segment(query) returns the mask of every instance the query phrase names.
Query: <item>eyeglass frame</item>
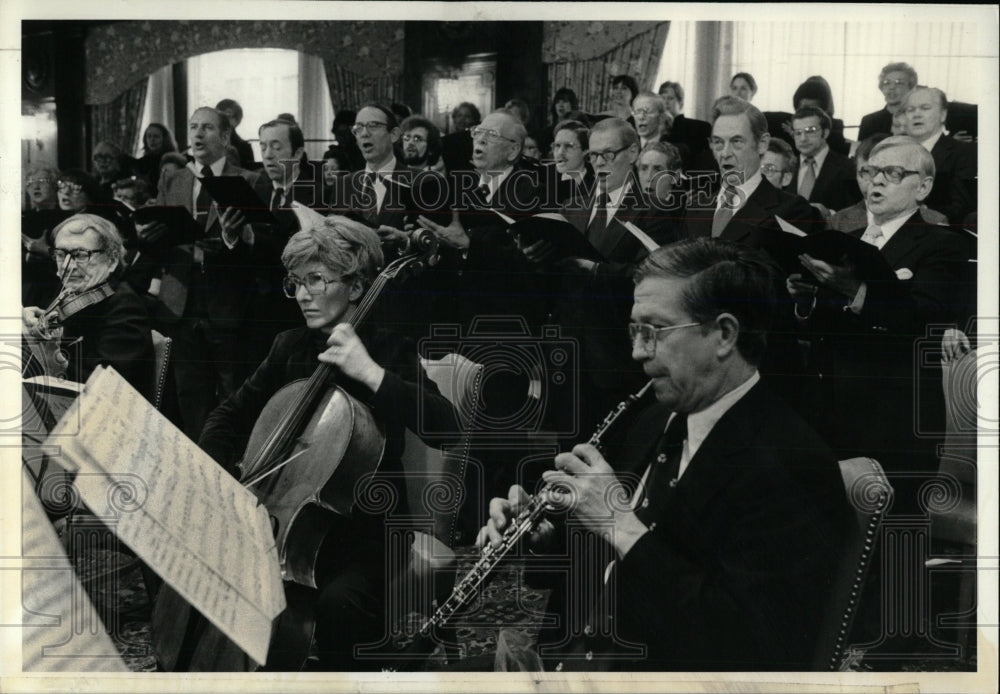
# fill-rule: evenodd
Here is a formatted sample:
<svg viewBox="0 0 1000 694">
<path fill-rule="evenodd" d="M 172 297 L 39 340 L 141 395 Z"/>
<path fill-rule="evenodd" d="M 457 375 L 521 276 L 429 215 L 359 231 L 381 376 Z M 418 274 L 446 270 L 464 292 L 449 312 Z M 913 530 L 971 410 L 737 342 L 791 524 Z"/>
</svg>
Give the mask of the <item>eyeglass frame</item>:
<svg viewBox="0 0 1000 694">
<path fill-rule="evenodd" d="M 821 125 L 815 125 L 813 126 L 809 126 L 805 128 L 795 130 L 791 130 L 794 137 L 799 137 L 803 135 L 813 135 L 817 133 L 821 133 L 824 129 Z"/>
<path fill-rule="evenodd" d="M 663 112 L 658 109 L 653 108 L 653 109 L 642 108 L 640 109 L 633 109 L 630 111 L 631 115 L 636 116 L 649 116 L 659 114 Z"/>
<path fill-rule="evenodd" d="M 909 80 L 901 79 L 889 79 L 885 78 L 880 80 L 879 83 L 880 88 L 884 87 L 895 86 L 903 86 L 909 84 Z"/>
<path fill-rule="evenodd" d="M 372 121 L 361 123 L 356 123 L 350 127 L 351 134 L 358 135 L 363 131 L 367 132 L 370 134 L 384 129 L 388 131 L 390 125 L 386 122 Z"/>
<path fill-rule="evenodd" d="M 84 189 L 83 184 L 72 181 L 67 181 L 60 179 L 56 181 L 57 190 L 65 190 L 74 193 L 83 192 Z"/>
<path fill-rule="evenodd" d="M 631 145 L 627 145 L 615 150 L 605 150 L 600 152 L 596 152 L 588 149 L 584 154 L 593 165 L 598 158 L 603 159 L 604 162 L 608 164 L 612 163 L 617 159 L 618 155 L 633 146 Z"/>
<path fill-rule="evenodd" d="M 789 171 L 785 169 L 780 169 L 772 164 L 761 164 L 760 169 L 762 172 L 771 174 L 772 173 L 778 173 L 783 174 Z"/>
<path fill-rule="evenodd" d="M 900 166 L 896 166 L 878 167 L 870 165 L 865 165 L 857 170 L 858 177 L 867 182 L 873 181 L 876 176 L 881 173 L 887 182 L 897 185 L 901 183 L 908 175 L 922 175 L 922 172 L 915 170 L 907 170 Z M 893 171 L 893 175 L 888 174 L 891 169 Z M 898 180 L 893 179 L 898 176 Z"/>
<path fill-rule="evenodd" d="M 408 132 L 401 136 L 401 142 L 408 143 L 412 142 L 418 144 L 423 143 L 427 143 L 429 139 L 419 135 L 415 135 Z"/>
<path fill-rule="evenodd" d="M 25 178 L 25 185 L 26 187 L 37 184 L 55 183 L 57 179 L 54 179 L 50 177 L 40 177 L 36 178 Z"/>
<path fill-rule="evenodd" d="M 666 332 L 683 328 L 703 325 L 704 321 L 659 327 L 649 323 L 629 322 L 628 329 L 630 341 L 630 345 L 634 348 L 637 338 L 642 338 L 640 345 L 643 352 L 651 357 L 655 356 L 658 337 L 661 332 Z M 642 336 L 642 332 L 647 329 L 652 333 L 648 338 Z"/>
<path fill-rule="evenodd" d="M 50 248 L 49 253 L 50 258 L 59 265 L 63 263 L 67 257 L 71 257 L 78 266 L 83 266 L 90 263 L 94 255 L 106 253 L 107 249 L 72 249 Z"/>
<path fill-rule="evenodd" d="M 491 138 L 506 141 L 512 143 L 517 143 L 517 140 L 503 136 L 500 132 L 494 129 L 490 129 L 479 126 L 475 126 L 469 131 L 472 138 L 475 139 L 481 136 L 487 139 Z"/>
<path fill-rule="evenodd" d="M 319 272 L 307 273 L 305 280 L 290 273 L 286 274 L 282 281 L 282 288 L 284 295 L 288 298 L 292 299 L 296 298 L 299 286 L 304 286 L 309 294 L 314 297 L 324 295 L 330 285 L 345 282 L 345 278 L 327 279 Z M 309 276 L 319 279 L 314 279 L 313 284 L 319 281 L 323 281 L 323 289 L 319 291 L 314 291 L 309 285 Z M 289 288 L 290 285 L 295 286 L 289 294 Z"/>
</svg>

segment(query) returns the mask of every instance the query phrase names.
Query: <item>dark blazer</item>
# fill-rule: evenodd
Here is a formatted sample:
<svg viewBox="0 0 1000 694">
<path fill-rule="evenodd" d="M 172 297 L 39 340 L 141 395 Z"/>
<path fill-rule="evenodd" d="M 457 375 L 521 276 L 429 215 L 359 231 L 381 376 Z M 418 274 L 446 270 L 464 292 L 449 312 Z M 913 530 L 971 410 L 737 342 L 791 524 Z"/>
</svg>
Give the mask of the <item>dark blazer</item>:
<svg viewBox="0 0 1000 694">
<path fill-rule="evenodd" d="M 252 146 L 246 141 L 233 129 L 231 133 L 230 142 L 231 146 L 235 149 L 239 157 L 239 166 L 245 169 L 254 170 L 257 166 L 253 151 Z"/>
<path fill-rule="evenodd" d="M 240 239 L 231 250 L 221 243 L 217 208 L 213 206 L 209 212 L 206 237 L 220 240 L 216 245 L 216 250 L 206 250 L 199 282 L 204 293 L 209 321 L 216 327 L 235 328 L 244 319 L 253 292 L 248 291 L 253 285 L 252 248 Z M 192 195 L 195 176 L 189 167 L 165 174 L 161 181 L 156 205 L 165 206 L 183 206 L 193 214 L 194 202 Z M 173 275 L 180 283 L 185 294 L 190 286 L 195 269 L 191 244 L 171 248 L 152 259 L 164 266 L 166 274 Z M 230 165 L 228 161 L 222 171 L 223 176 L 241 176 L 254 186 L 259 174 Z M 170 320 L 169 312 L 163 311 L 162 319 Z"/>
<path fill-rule="evenodd" d="M 857 183 L 854 163 L 847 157 L 836 152 L 831 147 L 817 175 L 814 187 L 807 201 L 822 204 L 832 211 L 836 211 L 849 207 L 862 199 L 861 193 Z M 784 190 L 793 195 L 797 193 L 798 185 L 798 174 Z M 800 171 L 803 164 L 800 157 Z"/>
<path fill-rule="evenodd" d="M 64 323 L 63 345 L 68 346 L 69 366 L 67 377 L 72 381 L 85 382 L 98 365 L 111 366 L 146 398 L 152 401 L 155 387 L 155 365 L 149 317 L 145 303 L 132 289 L 127 282 L 113 282 L 116 292 L 99 303 L 86 307 L 69 317 Z M 73 344 L 78 337 L 81 341 Z"/>
<path fill-rule="evenodd" d="M 683 145 L 687 150 L 681 150 L 682 156 L 686 156 L 684 163 L 685 169 L 690 168 L 697 159 L 698 155 L 708 149 L 708 140 L 711 135 L 711 123 L 695 119 L 690 119 L 681 114 L 674 118 L 670 131 L 664 136 L 663 140 L 679 146 Z"/>
<path fill-rule="evenodd" d="M 469 170 L 472 166 L 471 162 L 473 147 L 471 131 L 466 130 L 460 132 L 452 133 L 442 137 L 442 151 L 441 156 L 447 171 Z"/>
<path fill-rule="evenodd" d="M 942 212 L 952 224 L 960 224 L 968 214 L 976 210 L 977 202 L 977 151 L 975 145 L 961 142 L 947 135 L 942 135 L 931 151 L 936 169 L 934 185 L 929 195 L 922 202 L 932 209 Z"/>
<path fill-rule="evenodd" d="M 920 430 L 913 414 L 916 406 L 925 435 L 940 431 L 944 422 L 940 371 L 927 349 L 932 346 L 926 337 L 928 325 L 953 322 L 953 290 L 959 283 L 958 269 L 969 257 L 965 240 L 953 230 L 928 223 L 916 212 L 881 249 L 882 255 L 896 273 L 897 280 L 868 283 L 863 307 L 859 315 L 843 308 L 850 300 L 821 289 L 815 310 L 803 325 L 811 342 L 809 371 L 819 377 L 816 384 L 818 394 L 803 414 L 826 436 L 841 459 L 862 454 L 879 459 L 897 490 L 895 508 L 916 511 L 916 488 L 925 478 L 893 479 L 893 475 L 906 472 L 932 474 L 937 464 L 934 436 L 919 438 L 913 433 Z M 863 228 L 849 233 L 860 239 Z"/>
<path fill-rule="evenodd" d="M 735 214 L 723 230 L 720 239 L 749 244 L 758 248 L 760 244 L 759 231 L 762 227 L 777 228 L 776 215 L 806 231 L 821 228 L 821 218 L 817 210 L 801 197 L 776 189 L 764 178 L 747 201 Z M 716 208 L 718 191 L 699 194 L 696 190 L 689 197 L 685 219 L 685 235 L 691 238 L 711 236 L 712 224 Z"/>
<path fill-rule="evenodd" d="M 607 560 L 616 556 L 613 550 L 593 553 L 596 565 L 574 576 L 571 586 L 603 586 L 597 605 L 582 630 L 576 620 L 569 621 L 578 631 L 568 643 L 543 633 L 539 641 L 558 644 L 540 652 L 550 664 L 562 659 L 566 669 L 653 670 L 809 670 L 818 636 L 819 617 L 828 603 L 834 569 L 840 562 L 851 518 L 836 458 L 815 432 L 762 382 L 755 386 L 718 420 L 674 488 L 662 474 L 648 491 L 650 528 L 616 564 L 606 585 L 602 579 Z M 631 491 L 655 457 L 655 449 L 671 412 L 659 402 L 642 413 L 611 460 L 623 484 Z M 585 610 L 586 594 L 579 587 L 572 599 L 576 610 Z M 573 542 L 573 553 L 589 545 L 585 542 Z M 590 534 L 578 528 L 568 533 Z M 566 604 L 556 595 L 553 604 Z"/>
<path fill-rule="evenodd" d="M 449 198 L 447 180 L 437 172 L 429 171 L 414 173 L 397 158 L 392 175 L 382 181 L 387 190 L 372 226 L 376 228 L 383 225 L 402 230 L 408 223 L 415 222 L 418 216 L 423 214 L 443 224 L 450 222 L 450 214 L 446 214 Z M 331 189 L 328 201 L 332 212 L 345 214 L 371 226 L 364 213 L 372 202 L 365 200 L 363 194 L 364 188 L 363 177 L 365 173 L 363 169 L 337 178 Z"/>
<path fill-rule="evenodd" d="M 893 115 L 884 107 L 877 111 L 864 116 L 861 121 L 857 137 L 859 142 L 864 140 L 878 133 L 891 134 Z"/>
</svg>

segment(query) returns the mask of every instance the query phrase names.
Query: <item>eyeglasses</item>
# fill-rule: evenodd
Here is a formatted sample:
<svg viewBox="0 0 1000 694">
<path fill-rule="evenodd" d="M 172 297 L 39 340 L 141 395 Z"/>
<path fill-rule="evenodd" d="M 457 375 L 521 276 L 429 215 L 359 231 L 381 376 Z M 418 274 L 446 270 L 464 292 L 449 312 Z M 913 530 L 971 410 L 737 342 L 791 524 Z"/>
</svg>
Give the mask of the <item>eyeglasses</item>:
<svg viewBox="0 0 1000 694">
<path fill-rule="evenodd" d="M 408 143 L 421 144 L 427 141 L 425 137 L 418 135 L 405 134 L 400 138 L 404 143 Z"/>
<path fill-rule="evenodd" d="M 586 155 L 592 163 L 596 163 L 598 159 L 602 159 L 606 163 L 611 163 L 616 160 L 617 155 L 629 148 L 631 145 L 627 145 L 616 150 L 607 150 L 598 152 L 588 151 Z"/>
<path fill-rule="evenodd" d="M 71 257 L 77 265 L 86 265 L 94 255 L 104 253 L 103 249 L 94 250 L 80 249 L 72 249 L 70 250 L 55 248 L 49 250 L 50 256 L 56 263 L 61 265 L 65 260 L 67 256 Z"/>
<path fill-rule="evenodd" d="M 768 174 L 782 174 L 785 172 L 783 170 L 772 164 L 763 164 L 760 168 L 763 173 Z"/>
<path fill-rule="evenodd" d="M 82 192 L 83 188 L 81 184 L 74 182 L 61 180 L 57 182 L 57 187 L 59 191 L 67 192 L 73 194 Z"/>
<path fill-rule="evenodd" d="M 325 293 L 329 285 L 338 283 L 344 281 L 341 279 L 336 279 L 328 280 L 321 274 L 317 272 L 308 273 L 305 280 L 289 273 L 283 280 L 282 285 L 284 293 L 288 298 L 295 298 L 299 287 L 304 285 L 311 296 L 315 296 L 320 295 Z"/>
<path fill-rule="evenodd" d="M 471 130 L 471 135 L 474 139 L 479 138 L 485 138 L 493 140 L 502 140 L 510 142 L 516 142 L 516 140 L 504 136 L 497 130 L 480 127 L 476 127 Z"/>
<path fill-rule="evenodd" d="M 899 79 L 884 79 L 880 81 L 880 87 L 884 88 L 892 86 L 903 86 L 908 84 L 907 80 Z"/>
<path fill-rule="evenodd" d="M 720 152 L 723 150 L 728 142 L 734 152 L 742 151 L 748 144 L 747 140 L 741 137 L 735 137 L 727 141 L 721 138 L 715 137 L 710 137 L 708 140 L 710 146 L 713 151 Z"/>
<path fill-rule="evenodd" d="M 651 356 L 655 355 L 656 346 L 659 333 L 689 327 L 701 325 L 699 322 L 692 322 L 670 326 L 658 327 L 651 324 L 630 322 L 628 329 L 631 343 L 634 345 L 638 337 L 640 349 L 647 354 Z"/>
<path fill-rule="evenodd" d="M 372 121 L 365 123 L 357 123 L 350 128 L 351 132 L 355 135 L 359 135 L 362 131 L 366 131 L 370 133 L 380 131 L 389 128 L 387 123 Z"/>
<path fill-rule="evenodd" d="M 641 108 L 639 109 L 635 109 L 631 111 L 631 115 L 636 116 L 645 117 L 658 114 L 661 111 L 654 109 Z"/>
<path fill-rule="evenodd" d="M 795 137 L 800 137 L 804 135 L 814 135 L 822 130 L 820 126 L 811 126 L 801 129 L 797 129 L 792 131 Z"/>
<path fill-rule="evenodd" d="M 25 180 L 25 185 L 30 186 L 36 184 L 47 184 L 52 182 L 52 179 L 47 177 L 41 177 L 37 178 L 29 178 Z"/>
<path fill-rule="evenodd" d="M 864 166 L 858 169 L 858 174 L 861 179 L 867 182 L 873 180 L 880 172 L 890 184 L 899 184 L 906 176 L 913 175 L 919 175 L 921 172 L 913 170 L 907 170 L 900 166 L 874 167 L 876 166 Z"/>
</svg>

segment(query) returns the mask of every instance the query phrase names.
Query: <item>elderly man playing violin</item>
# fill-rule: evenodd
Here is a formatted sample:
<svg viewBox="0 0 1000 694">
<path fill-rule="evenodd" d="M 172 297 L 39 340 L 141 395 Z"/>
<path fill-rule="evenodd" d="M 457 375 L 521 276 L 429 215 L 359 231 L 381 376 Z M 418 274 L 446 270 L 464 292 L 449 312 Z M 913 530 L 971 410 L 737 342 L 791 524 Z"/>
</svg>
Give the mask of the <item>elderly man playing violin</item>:
<svg viewBox="0 0 1000 694">
<path fill-rule="evenodd" d="M 145 304 L 126 282 L 119 281 L 124 252 L 122 240 L 116 227 L 110 221 L 92 214 L 75 214 L 53 229 L 50 254 L 56 264 L 61 286 L 58 296 L 46 309 L 34 306 L 23 308 L 22 317 L 26 335 L 34 346 L 32 352 L 37 360 L 26 365 L 25 375 L 38 375 L 40 369 L 53 376 L 63 376 L 71 381 L 85 382 L 98 365 L 111 366 L 147 398 L 151 398 L 154 388 L 155 365 L 150 324 Z"/>
<path fill-rule="evenodd" d="M 385 586 L 399 568 L 387 561 L 385 518 L 406 512 L 406 495 L 400 460 L 404 445 L 404 427 L 418 434 L 431 445 L 438 445 L 425 431 L 458 433 L 455 411 L 422 369 L 413 341 L 391 333 L 375 316 L 360 323 L 374 299 L 369 290 L 383 261 L 378 235 L 366 226 L 343 217 L 332 216 L 291 236 L 281 256 L 285 268 L 284 293 L 298 303 L 306 325 L 277 335 L 268 355 L 253 374 L 209 416 L 198 444 L 231 472 L 256 427 L 264 426 L 269 400 L 291 382 L 312 377 L 321 363 L 332 366 L 326 385 L 340 387 L 369 410 L 384 436 L 384 451 L 380 447 L 369 464 L 377 487 L 392 486 L 388 504 L 374 503 L 375 495 L 354 489 L 350 512 L 337 516 L 319 551 L 315 568 L 318 597 L 315 605 L 317 650 L 320 668 L 330 670 L 370 669 L 354 652 L 359 645 L 379 643 L 387 623 Z M 321 416 L 310 437 L 343 436 L 346 422 L 336 422 L 325 432 Z M 294 475 L 304 460 L 290 459 L 281 473 Z M 316 463 L 330 466 L 335 462 L 324 458 Z M 248 448 L 243 464 L 252 456 Z"/>
</svg>

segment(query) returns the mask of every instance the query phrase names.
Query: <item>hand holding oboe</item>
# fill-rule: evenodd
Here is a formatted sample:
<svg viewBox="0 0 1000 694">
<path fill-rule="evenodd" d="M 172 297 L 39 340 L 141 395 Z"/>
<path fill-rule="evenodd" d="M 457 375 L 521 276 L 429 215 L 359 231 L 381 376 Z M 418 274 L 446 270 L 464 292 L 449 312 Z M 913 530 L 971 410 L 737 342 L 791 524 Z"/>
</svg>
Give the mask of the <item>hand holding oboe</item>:
<svg viewBox="0 0 1000 694">
<path fill-rule="evenodd" d="M 483 548 L 488 542 L 494 549 L 500 545 L 506 532 L 512 521 L 516 521 L 521 515 L 531 502 L 531 498 L 525 490 L 519 485 L 512 485 L 509 491 L 509 495 L 507 499 L 497 497 L 491 500 L 489 507 L 489 519 L 477 536 L 477 546 Z M 548 520 L 542 519 L 531 532 L 527 540 L 529 548 L 535 551 L 542 551 L 550 544 L 554 528 Z"/>
</svg>

